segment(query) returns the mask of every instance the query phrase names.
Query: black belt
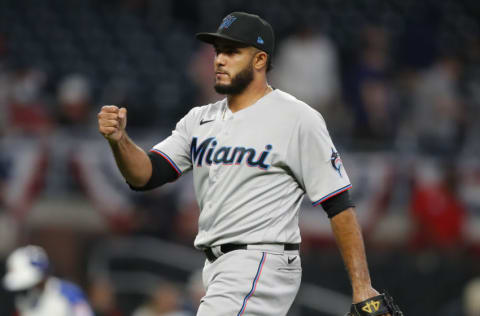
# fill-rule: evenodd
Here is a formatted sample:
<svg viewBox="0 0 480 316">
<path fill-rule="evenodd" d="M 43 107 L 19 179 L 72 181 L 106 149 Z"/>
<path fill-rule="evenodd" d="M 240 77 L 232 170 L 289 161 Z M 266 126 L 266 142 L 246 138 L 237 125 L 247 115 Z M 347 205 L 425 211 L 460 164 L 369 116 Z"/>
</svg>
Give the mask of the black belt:
<svg viewBox="0 0 480 316">
<path fill-rule="evenodd" d="M 224 244 L 220 246 L 220 251 L 224 254 L 235 250 L 246 249 L 248 245 L 246 244 Z M 204 251 L 207 258 L 210 262 L 214 262 L 218 257 L 214 254 L 211 248 L 205 248 Z M 299 250 L 300 248 L 300 244 L 283 244 L 285 252 L 286 251 L 295 250 Z"/>
</svg>

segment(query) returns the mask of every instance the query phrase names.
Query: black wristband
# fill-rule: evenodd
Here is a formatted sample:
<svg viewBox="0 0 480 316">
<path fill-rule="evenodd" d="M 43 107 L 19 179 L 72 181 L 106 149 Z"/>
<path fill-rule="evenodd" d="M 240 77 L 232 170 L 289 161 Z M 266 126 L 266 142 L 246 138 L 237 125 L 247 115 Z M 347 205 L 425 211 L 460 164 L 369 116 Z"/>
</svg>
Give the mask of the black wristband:
<svg viewBox="0 0 480 316">
<path fill-rule="evenodd" d="M 171 182 L 177 179 L 179 175 L 166 159 L 159 155 L 149 151 L 148 156 L 152 164 L 152 174 L 149 180 L 145 186 L 141 187 L 135 187 L 131 185 L 127 182 L 131 189 L 135 191 L 144 191 L 153 189 L 162 185 L 166 183 Z"/>
<path fill-rule="evenodd" d="M 351 199 L 350 200 L 349 191 L 345 191 L 333 197 L 332 197 L 325 201 L 321 203 L 322 206 L 329 218 L 331 218 L 345 210 L 351 207 L 355 206 Z"/>
</svg>

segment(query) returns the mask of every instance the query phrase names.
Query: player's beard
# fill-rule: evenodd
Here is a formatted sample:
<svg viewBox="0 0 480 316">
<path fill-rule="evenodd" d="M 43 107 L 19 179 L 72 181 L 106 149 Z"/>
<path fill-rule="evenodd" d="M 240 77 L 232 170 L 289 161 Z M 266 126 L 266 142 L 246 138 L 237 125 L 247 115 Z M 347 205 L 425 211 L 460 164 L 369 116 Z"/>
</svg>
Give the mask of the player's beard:
<svg viewBox="0 0 480 316">
<path fill-rule="evenodd" d="M 215 84 L 214 88 L 216 92 L 220 94 L 231 95 L 237 95 L 242 93 L 248 86 L 253 80 L 254 74 L 253 70 L 253 66 L 250 62 L 247 66 L 231 79 L 231 83 L 227 85 L 223 84 Z"/>
</svg>

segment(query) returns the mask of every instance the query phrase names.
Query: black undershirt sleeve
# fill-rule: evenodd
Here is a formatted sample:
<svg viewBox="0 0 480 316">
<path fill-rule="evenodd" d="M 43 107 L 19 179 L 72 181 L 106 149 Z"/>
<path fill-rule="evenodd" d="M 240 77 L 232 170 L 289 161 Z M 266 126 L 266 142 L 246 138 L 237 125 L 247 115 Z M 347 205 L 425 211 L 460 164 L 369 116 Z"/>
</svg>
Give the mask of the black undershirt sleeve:
<svg viewBox="0 0 480 316">
<path fill-rule="evenodd" d="M 323 208 L 327 214 L 329 218 L 331 218 L 349 208 L 355 206 L 351 199 L 350 200 L 349 191 L 345 191 L 343 192 L 330 198 L 322 203 L 321 204 Z"/>
<path fill-rule="evenodd" d="M 152 174 L 149 180 L 145 186 L 141 187 L 135 187 L 131 185 L 127 182 L 131 189 L 135 191 L 144 191 L 153 189 L 158 187 L 166 183 L 176 180 L 179 176 L 175 170 L 168 162 L 166 159 L 159 155 L 149 151 L 148 156 L 152 164 Z"/>
</svg>

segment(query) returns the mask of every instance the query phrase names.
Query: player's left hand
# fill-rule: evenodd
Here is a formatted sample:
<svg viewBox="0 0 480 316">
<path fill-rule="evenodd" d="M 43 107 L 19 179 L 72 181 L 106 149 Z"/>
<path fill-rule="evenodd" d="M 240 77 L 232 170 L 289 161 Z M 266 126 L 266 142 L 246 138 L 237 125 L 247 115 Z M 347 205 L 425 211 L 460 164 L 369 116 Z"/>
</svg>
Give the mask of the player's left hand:
<svg viewBox="0 0 480 316">
<path fill-rule="evenodd" d="M 381 293 L 370 287 L 363 291 L 355 293 L 352 305 L 350 311 L 346 316 L 403 316 L 403 314 L 398 306 L 394 303 L 393 299 L 387 292 Z"/>
<path fill-rule="evenodd" d="M 354 292 L 353 297 L 353 305 L 354 305 L 367 300 L 373 297 L 380 295 L 380 294 L 377 290 L 370 286 L 360 291 L 358 291 Z M 380 316 L 392 316 L 389 314 L 384 314 Z M 351 314 L 349 314 L 353 316 L 355 315 Z"/>
</svg>

